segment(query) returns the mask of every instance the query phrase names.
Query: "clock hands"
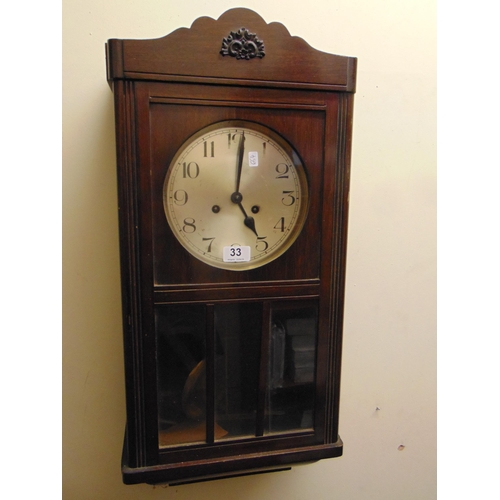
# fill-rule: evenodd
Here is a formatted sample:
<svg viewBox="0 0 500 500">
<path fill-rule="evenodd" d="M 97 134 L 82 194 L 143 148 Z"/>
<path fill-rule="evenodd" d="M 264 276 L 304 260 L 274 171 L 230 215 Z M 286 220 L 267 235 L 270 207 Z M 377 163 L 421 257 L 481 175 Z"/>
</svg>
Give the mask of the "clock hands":
<svg viewBox="0 0 500 500">
<path fill-rule="evenodd" d="M 243 198 L 242 194 L 239 192 L 241 177 L 243 162 L 245 137 L 243 132 L 240 137 L 239 144 L 238 142 L 237 159 L 236 186 L 236 190 L 231 196 L 231 200 L 233 203 L 238 205 L 244 216 L 244 225 L 254 232 L 257 237 L 259 236 L 256 230 L 254 217 L 248 216 L 241 202 Z"/>
<path fill-rule="evenodd" d="M 239 206 L 244 216 L 245 216 L 244 221 L 245 226 L 252 230 L 256 235 L 258 238 L 258 234 L 255 227 L 255 222 L 253 217 L 249 217 L 246 212 L 241 202 L 243 197 L 242 197 L 241 193 L 237 192 L 236 192 L 231 195 L 231 201 Z"/>
</svg>

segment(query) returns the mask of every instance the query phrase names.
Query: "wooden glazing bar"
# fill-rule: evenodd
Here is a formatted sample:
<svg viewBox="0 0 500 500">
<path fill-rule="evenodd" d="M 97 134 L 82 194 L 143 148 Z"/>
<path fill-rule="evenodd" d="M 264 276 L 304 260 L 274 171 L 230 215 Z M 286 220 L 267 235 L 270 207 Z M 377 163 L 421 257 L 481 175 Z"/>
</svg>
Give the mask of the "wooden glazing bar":
<svg viewBox="0 0 500 500">
<path fill-rule="evenodd" d="M 214 304 L 207 304 L 206 309 L 206 440 L 208 444 L 214 444 L 215 415 L 215 321 Z"/>
<path fill-rule="evenodd" d="M 268 381 L 269 351 L 270 334 L 271 308 L 271 303 L 267 301 L 263 302 L 261 340 L 261 348 L 259 376 L 258 404 L 256 418 L 256 436 L 263 436 L 264 430 L 265 409 Z"/>
</svg>

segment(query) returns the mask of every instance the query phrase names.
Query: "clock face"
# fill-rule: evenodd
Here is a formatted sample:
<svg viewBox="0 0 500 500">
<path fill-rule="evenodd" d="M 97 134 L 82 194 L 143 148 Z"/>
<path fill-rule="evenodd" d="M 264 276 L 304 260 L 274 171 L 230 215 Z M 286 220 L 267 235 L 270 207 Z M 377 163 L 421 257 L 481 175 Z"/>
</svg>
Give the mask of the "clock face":
<svg viewBox="0 0 500 500">
<path fill-rule="evenodd" d="M 252 122 L 236 120 L 216 123 L 201 130 L 188 139 L 177 152 L 170 165 L 164 182 L 163 195 L 166 218 L 174 235 L 183 247 L 196 258 L 210 266 L 237 271 L 252 269 L 267 264 L 281 255 L 290 247 L 300 233 L 306 217 L 308 204 L 308 190 L 306 174 L 298 155 L 284 139 L 266 127 Z"/>
</svg>

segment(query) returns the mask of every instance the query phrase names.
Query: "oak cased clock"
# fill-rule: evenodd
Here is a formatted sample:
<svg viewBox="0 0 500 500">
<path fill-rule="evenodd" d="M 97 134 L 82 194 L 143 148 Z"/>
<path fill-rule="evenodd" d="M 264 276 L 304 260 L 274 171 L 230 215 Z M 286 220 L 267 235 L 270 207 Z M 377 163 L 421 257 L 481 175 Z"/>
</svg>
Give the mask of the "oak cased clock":
<svg viewBox="0 0 500 500">
<path fill-rule="evenodd" d="M 124 483 L 178 483 L 288 469 L 293 465 L 342 455 L 342 442 L 338 434 L 340 375 L 352 120 L 356 59 L 317 51 L 277 22 L 269 24 L 249 9 L 231 9 L 216 20 L 205 17 L 162 38 L 149 40 L 107 40 L 107 76 L 115 101 L 123 323 L 127 417 L 122 463 Z"/>
</svg>

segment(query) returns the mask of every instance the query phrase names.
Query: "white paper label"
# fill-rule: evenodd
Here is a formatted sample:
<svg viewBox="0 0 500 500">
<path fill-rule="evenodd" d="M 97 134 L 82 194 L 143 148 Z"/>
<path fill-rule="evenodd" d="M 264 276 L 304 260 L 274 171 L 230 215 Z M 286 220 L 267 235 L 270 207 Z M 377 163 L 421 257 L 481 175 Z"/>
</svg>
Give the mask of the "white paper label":
<svg viewBox="0 0 500 500">
<path fill-rule="evenodd" d="M 250 246 L 238 246 L 229 246 L 223 247 L 223 262 L 245 262 L 250 261 L 251 252 L 250 251 Z"/>
<path fill-rule="evenodd" d="M 258 152 L 248 152 L 248 158 L 249 166 L 252 167 L 257 167 L 258 165 Z"/>
</svg>

